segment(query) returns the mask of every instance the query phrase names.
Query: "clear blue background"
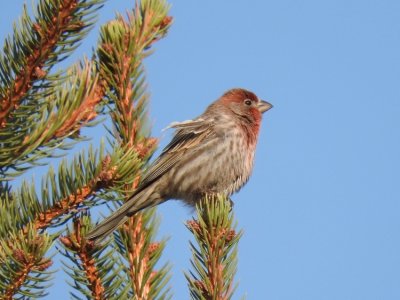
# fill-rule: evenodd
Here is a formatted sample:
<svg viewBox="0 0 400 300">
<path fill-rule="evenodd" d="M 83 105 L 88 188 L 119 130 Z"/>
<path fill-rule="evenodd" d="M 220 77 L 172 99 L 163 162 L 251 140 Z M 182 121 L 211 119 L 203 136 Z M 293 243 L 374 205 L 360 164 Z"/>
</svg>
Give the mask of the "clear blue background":
<svg viewBox="0 0 400 300">
<path fill-rule="evenodd" d="M 170 135 L 161 133 L 161 129 L 173 121 L 185 120 L 199 115 L 212 100 L 231 87 L 246 87 L 275 105 L 265 116 L 260 137 L 253 177 L 244 189 L 234 197 L 236 217 L 245 234 L 240 243 L 237 300 L 244 294 L 249 299 L 303 299 L 307 300 L 360 299 L 400 299 L 400 131 L 400 0 L 329 0 L 187 1 L 171 0 L 174 23 L 167 38 L 156 44 L 156 53 L 146 60 L 148 80 L 152 96 L 150 114 L 154 136 L 163 136 L 162 145 L 169 141 Z M 183 224 L 192 214 L 179 203 L 173 201 L 160 207 L 162 222 L 160 234 L 171 238 L 163 257 L 174 264 L 172 284 L 175 299 L 188 299 L 188 292 L 182 270 L 187 270 L 189 263 L 188 233 Z M 0 11 L 0 37 L 10 33 L 12 21 L 20 14 L 22 1 L 9 1 Z M 112 18 L 115 11 L 123 12 L 133 6 L 133 1 L 109 0 L 100 12 L 100 24 Z M 68 299 L 64 275 L 58 272 L 48 299 Z M 77 59 L 85 52 L 89 57 L 98 33 L 97 27 L 72 58 Z M 106 134 L 100 126 L 95 132 L 98 137 Z"/>
</svg>

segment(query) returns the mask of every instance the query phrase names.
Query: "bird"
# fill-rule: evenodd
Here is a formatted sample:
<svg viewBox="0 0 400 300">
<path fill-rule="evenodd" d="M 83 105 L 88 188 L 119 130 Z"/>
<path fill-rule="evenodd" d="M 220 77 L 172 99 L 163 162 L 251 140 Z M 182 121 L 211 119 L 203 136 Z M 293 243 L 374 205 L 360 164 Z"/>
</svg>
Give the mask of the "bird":
<svg viewBox="0 0 400 300">
<path fill-rule="evenodd" d="M 145 208 L 155 206 L 171 199 L 183 200 L 187 204 L 192 207 L 206 196 L 213 195 L 223 195 L 228 198 L 246 184 L 252 172 L 256 147 L 263 113 L 273 108 L 269 102 L 259 99 L 255 93 L 242 88 L 234 88 L 229 90 L 207 107 L 204 113 L 192 120 L 172 123 L 169 127 L 176 129 L 172 139 L 163 150 L 158 158 L 149 166 L 137 188 L 129 197 L 122 206 L 102 221 L 87 234 L 86 238 L 93 241 L 101 240 L 108 236 L 131 216 Z"/>
</svg>

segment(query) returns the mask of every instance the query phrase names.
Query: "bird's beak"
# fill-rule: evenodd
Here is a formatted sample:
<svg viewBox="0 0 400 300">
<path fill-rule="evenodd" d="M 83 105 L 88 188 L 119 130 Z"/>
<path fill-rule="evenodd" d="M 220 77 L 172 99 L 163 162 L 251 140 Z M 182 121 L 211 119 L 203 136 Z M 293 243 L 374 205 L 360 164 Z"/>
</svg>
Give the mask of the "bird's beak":
<svg viewBox="0 0 400 300">
<path fill-rule="evenodd" d="M 257 105 L 258 110 L 262 113 L 263 113 L 267 111 L 273 107 L 273 105 L 266 101 L 260 100 L 259 101 Z"/>
</svg>

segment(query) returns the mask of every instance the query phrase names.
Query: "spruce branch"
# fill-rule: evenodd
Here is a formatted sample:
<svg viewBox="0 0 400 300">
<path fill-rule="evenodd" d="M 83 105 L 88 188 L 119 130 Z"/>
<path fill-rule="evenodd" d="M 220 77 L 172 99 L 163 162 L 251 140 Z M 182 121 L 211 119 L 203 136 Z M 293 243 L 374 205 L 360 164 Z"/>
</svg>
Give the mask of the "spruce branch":
<svg viewBox="0 0 400 300">
<path fill-rule="evenodd" d="M 113 21 L 101 27 L 100 42 L 98 49 L 98 53 L 100 68 L 100 77 L 110 84 L 110 88 L 109 99 L 115 103 L 116 111 L 112 115 L 115 125 L 117 133 L 117 138 L 124 144 L 133 147 L 136 143 L 147 145 L 147 142 L 139 140 L 143 135 L 141 131 L 144 119 L 145 105 L 149 98 L 146 92 L 146 86 L 142 61 L 149 53 L 149 49 L 151 45 L 165 35 L 172 21 L 171 17 L 167 15 L 169 7 L 164 0 L 146 0 L 138 2 L 137 0 L 135 9 L 125 19 L 120 15 Z M 150 140 L 150 144 L 154 144 L 154 140 Z"/>
<path fill-rule="evenodd" d="M 125 299 L 127 294 L 127 289 L 123 280 L 119 274 L 121 273 L 122 265 L 115 256 L 113 251 L 108 247 L 109 243 L 99 245 L 85 239 L 85 236 L 92 226 L 90 216 L 84 214 L 79 217 L 74 218 L 72 228 L 68 230 L 68 234 L 59 239 L 64 251 L 60 251 L 72 262 L 72 265 L 65 264 L 67 272 L 74 278 L 74 283 L 72 286 L 90 299 L 100 300 L 117 299 Z M 81 299 L 73 293 L 71 293 L 74 298 Z"/>
<path fill-rule="evenodd" d="M 144 160 L 148 159 L 157 144 L 157 139 L 150 137 L 146 137 L 145 116 L 146 105 L 149 98 L 146 87 L 142 61 L 147 50 L 153 42 L 165 35 L 172 20 L 168 15 L 168 6 L 164 0 L 146 0 L 136 2 L 136 7 L 125 19 L 120 15 L 114 20 L 101 27 L 100 40 L 97 52 L 98 54 L 100 78 L 109 85 L 108 98 L 116 105 L 111 115 L 115 129 L 113 135 L 117 142 L 127 148 L 135 150 L 140 158 Z M 126 189 L 136 188 L 137 180 L 130 186 L 126 184 Z"/>
<path fill-rule="evenodd" d="M 113 135 L 118 143 L 130 149 L 134 149 L 145 162 L 153 151 L 157 141 L 153 138 L 147 136 L 146 119 L 146 105 L 149 98 L 144 74 L 143 59 L 149 55 L 149 48 L 156 41 L 165 35 L 172 20 L 168 15 L 168 6 L 164 0 L 144 0 L 136 3 L 135 9 L 125 19 L 119 14 L 116 19 L 104 25 L 101 29 L 101 36 L 98 49 L 99 69 L 100 78 L 107 82 L 110 88 L 107 96 L 114 105 L 112 116 L 114 128 Z M 132 288 L 130 294 L 133 299 L 169 299 L 169 289 L 165 289 L 168 279 L 169 266 L 167 265 L 156 271 L 154 266 L 160 257 L 166 241 L 154 242 L 156 223 L 155 210 L 152 209 L 130 217 L 127 223 L 120 229 L 116 239 L 117 249 L 125 259 L 128 265 L 128 277 Z M 136 187 L 138 180 L 130 184 L 126 184 L 121 196 L 127 199 L 130 195 L 129 191 Z"/>
<path fill-rule="evenodd" d="M 92 25 L 95 17 L 93 13 L 101 6 L 102 0 L 69 0 L 65 1 L 57 0 L 41 0 L 37 6 L 34 20 L 29 16 L 26 7 L 19 23 L 20 28 L 14 27 L 14 33 L 13 37 L 6 39 L 2 55 L 0 55 L 0 77 L 2 83 L 0 87 L 0 127 L 6 127 L 7 119 L 13 111 L 17 110 L 23 101 L 28 97 L 32 88 L 38 88 L 42 86 L 36 84 L 46 78 L 52 66 L 66 57 L 78 46 L 79 42 L 86 34 Z"/>
<path fill-rule="evenodd" d="M 194 236 L 197 245 L 191 242 L 190 245 L 193 256 L 191 262 L 194 270 L 189 273 L 185 273 L 192 299 L 211 300 L 227 300 L 232 298 L 235 289 L 234 278 L 237 266 L 237 246 L 242 233 L 237 233 L 235 229 L 234 217 L 229 201 L 221 196 L 216 197 L 208 196 L 196 207 L 197 219 L 189 220 L 186 225 L 189 230 Z"/>
<path fill-rule="evenodd" d="M 51 156 L 54 150 L 60 148 L 67 148 L 74 143 L 65 143 L 63 139 L 70 137 L 76 141 L 83 140 L 79 136 L 80 127 L 94 125 L 90 124 L 97 115 L 102 103 L 106 88 L 104 84 L 99 81 L 95 71 L 95 67 L 92 62 L 85 60 L 81 63 L 75 65 L 66 72 L 66 76 L 54 89 L 53 93 L 44 97 L 43 102 L 37 112 L 26 116 L 27 126 L 15 134 L 11 131 L 3 131 L 0 152 L 0 173 L 3 177 L 10 174 L 9 169 L 20 171 L 27 169 L 26 164 L 34 164 L 43 157 Z"/>
<path fill-rule="evenodd" d="M 101 101 L 105 94 L 106 84 L 103 82 L 99 82 L 98 78 L 93 69 L 92 62 L 85 60 L 80 66 L 76 66 L 76 69 L 72 73 L 79 79 L 76 87 L 78 91 L 82 89 L 81 93 L 83 96 L 81 101 L 77 101 L 77 107 L 73 107 L 67 114 L 62 115 L 63 111 L 59 109 L 57 115 L 53 114 L 53 119 L 63 117 L 62 125 L 54 132 L 53 136 L 48 138 L 45 142 L 55 138 L 64 138 L 70 135 L 72 135 L 78 132 L 80 128 L 88 124 L 98 115 L 96 107 Z M 60 94 L 61 98 L 63 98 Z"/>
<path fill-rule="evenodd" d="M 63 254 L 73 263 L 65 268 L 73 280 L 72 287 L 88 299 L 169 299 L 169 264 L 155 268 L 167 240 L 155 241 L 158 222 L 154 209 L 133 216 L 105 245 L 95 245 L 84 239 L 92 224 L 88 213 L 89 208 L 106 200 L 119 201 L 127 199 L 140 180 L 141 171 L 155 149 L 158 140 L 149 136 L 146 114 L 146 106 L 149 98 L 142 60 L 149 55 L 152 45 L 165 35 L 172 21 L 168 14 L 168 6 L 165 0 L 137 0 L 135 8 L 126 18 L 120 16 L 102 27 L 97 54 L 93 61 L 84 60 L 65 70 L 52 72 L 53 66 L 71 54 L 92 26 L 103 0 L 39 0 L 33 17 L 24 9 L 19 28 L 15 27 L 13 36 L 7 39 L 0 57 L 0 284 L 0 293 L 10 299 L 20 294 L 22 300 L 45 296 L 50 276 L 51 259 L 45 256 L 59 232 L 49 235 L 46 231 L 51 227 L 63 225 L 73 216 L 72 226 L 60 240 Z M 19 187 L 11 189 L 11 180 L 29 168 L 42 163 L 41 159 L 58 155 L 56 151 L 69 149 L 73 143 L 83 140 L 80 134 L 81 127 L 94 125 L 98 115 L 104 112 L 104 103 L 108 104 L 114 125 L 110 153 L 106 156 L 103 144 L 97 152 L 91 148 L 78 154 L 69 164 L 64 158 L 56 171 L 50 166 L 38 190 L 34 181 L 24 183 Z M 71 296 L 75 299 L 82 299 L 72 291 Z"/>
<path fill-rule="evenodd" d="M 100 81 L 107 82 L 109 89 L 107 95 L 109 99 L 115 128 L 113 135 L 116 140 L 115 144 L 128 151 L 133 151 L 141 161 L 145 162 L 154 150 L 156 139 L 146 136 L 145 119 L 145 110 L 148 99 L 143 71 L 142 59 L 146 56 L 142 53 L 156 38 L 165 33 L 167 26 L 165 21 L 160 25 L 159 19 L 165 20 L 167 11 L 164 1 L 143 1 L 136 6 L 136 10 L 125 20 L 120 16 L 115 20 L 103 26 L 101 30 L 100 46 L 98 52 Z M 155 271 L 155 265 L 158 261 L 166 241 L 154 242 L 157 223 L 153 210 L 132 216 L 116 237 L 116 245 L 113 249 L 118 251 L 126 264 L 126 275 L 125 282 L 129 288 L 129 297 L 136 299 L 169 299 L 169 289 L 165 289 L 168 279 L 169 266 L 166 265 Z M 139 182 L 139 175 L 132 181 L 126 180 L 122 189 L 114 189 L 119 198 L 127 198 Z M 141 168 L 143 163 L 136 161 L 132 161 L 125 165 L 135 169 Z M 86 275 L 86 282 L 93 282 L 90 275 L 87 271 Z M 86 268 L 81 259 L 80 269 Z M 132 39 L 132 36 L 138 36 L 141 32 L 141 38 Z M 77 276 L 74 272 L 74 282 L 77 283 Z M 138 25 L 146 22 L 145 26 Z M 152 29 L 148 29 L 153 22 Z M 140 18 L 146 18 L 145 22 Z"/>
<path fill-rule="evenodd" d="M 89 197 L 93 196 L 95 192 L 101 189 L 110 187 L 113 183 L 113 181 L 116 176 L 116 170 L 115 166 L 110 166 L 110 156 L 106 156 L 102 163 L 102 168 L 98 176 L 90 180 L 87 185 L 85 185 L 66 197 L 58 201 L 52 206 L 37 215 L 32 223 L 33 223 L 36 229 L 44 229 L 54 223 L 54 220 L 58 219 L 64 215 L 77 210 Z"/>
<path fill-rule="evenodd" d="M 26 299 L 38 298 L 46 295 L 46 289 L 51 278 L 51 273 L 46 270 L 53 264 L 51 258 L 45 256 L 52 244 L 52 240 L 47 234 L 38 234 L 34 228 L 30 227 L 27 235 L 21 232 L 17 233 L 9 232 L 9 240 L 0 240 L 0 300 L 16 299 L 12 296 L 20 295 Z"/>
<path fill-rule="evenodd" d="M 159 223 L 155 213 L 155 208 L 146 210 L 144 213 L 137 214 L 132 217 L 118 230 L 119 234 L 115 236 L 116 240 L 117 249 L 128 263 L 128 274 L 132 289 L 131 295 L 135 300 L 158 299 L 170 299 L 169 288 L 165 289 L 170 277 L 168 273 L 170 269 L 170 265 L 165 265 L 155 271 L 155 266 L 159 260 L 166 244 L 166 240 L 159 242 L 153 242 L 155 237 Z"/>
<path fill-rule="evenodd" d="M 43 230 L 49 227 L 59 226 L 67 221 L 72 216 L 81 210 L 97 204 L 103 198 L 108 199 L 110 194 L 124 190 L 125 183 L 133 183 L 136 179 L 142 163 L 133 149 L 128 150 L 115 147 L 112 155 L 104 155 L 104 144 L 98 152 L 89 147 L 88 151 L 83 151 L 69 163 L 65 159 L 60 163 L 57 175 L 52 167 L 42 180 L 40 193 L 36 192 L 35 182 L 24 182 L 20 188 L 6 195 L 0 202 L 0 237 L 6 236 L 10 230 L 19 229 L 27 233 L 30 226 Z"/>
</svg>

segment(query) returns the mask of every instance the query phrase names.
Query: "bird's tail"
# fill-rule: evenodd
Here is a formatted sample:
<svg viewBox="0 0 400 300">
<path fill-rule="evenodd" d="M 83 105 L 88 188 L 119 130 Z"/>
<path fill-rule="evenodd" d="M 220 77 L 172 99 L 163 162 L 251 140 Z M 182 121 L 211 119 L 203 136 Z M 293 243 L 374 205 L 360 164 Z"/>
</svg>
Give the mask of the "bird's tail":
<svg viewBox="0 0 400 300">
<path fill-rule="evenodd" d="M 144 208 L 151 207 L 161 203 L 165 200 L 158 196 L 158 194 L 144 190 L 134 195 L 125 203 L 108 217 L 106 218 L 87 234 L 86 238 L 93 241 L 97 240 L 101 240 L 108 236 L 112 234 L 113 231 L 128 220 L 128 218 Z"/>
</svg>

